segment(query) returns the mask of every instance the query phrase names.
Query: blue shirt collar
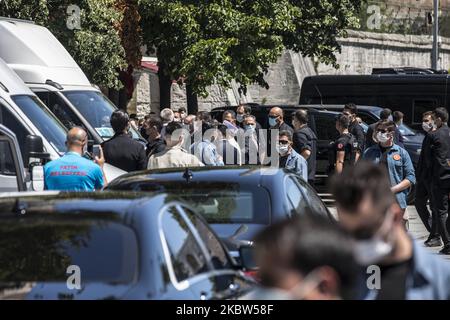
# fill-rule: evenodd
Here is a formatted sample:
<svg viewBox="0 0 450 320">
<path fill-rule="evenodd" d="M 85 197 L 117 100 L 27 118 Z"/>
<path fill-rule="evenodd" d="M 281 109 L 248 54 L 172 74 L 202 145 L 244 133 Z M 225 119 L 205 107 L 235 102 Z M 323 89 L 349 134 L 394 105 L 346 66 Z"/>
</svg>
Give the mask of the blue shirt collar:
<svg viewBox="0 0 450 320">
<path fill-rule="evenodd" d="M 66 155 L 74 155 L 82 157 L 79 153 L 73 151 L 69 151 L 64 154 Z"/>
</svg>

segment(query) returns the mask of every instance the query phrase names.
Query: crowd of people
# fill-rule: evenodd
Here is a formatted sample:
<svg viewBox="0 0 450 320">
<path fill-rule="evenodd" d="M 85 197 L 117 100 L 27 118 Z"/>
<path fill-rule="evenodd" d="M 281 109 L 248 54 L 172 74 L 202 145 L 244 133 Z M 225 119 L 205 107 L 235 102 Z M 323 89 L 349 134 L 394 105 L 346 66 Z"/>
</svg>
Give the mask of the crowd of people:
<svg viewBox="0 0 450 320">
<path fill-rule="evenodd" d="M 201 111 L 194 115 L 181 108 L 177 111 L 167 108 L 156 114 L 150 114 L 141 120 L 120 110 L 113 112 L 110 122 L 115 134 L 112 138 L 102 144 L 100 154 L 95 156 L 94 163 L 84 157 L 87 149 L 88 137 L 84 129 L 75 127 L 70 130 L 67 139 L 68 152 L 62 157 L 47 164 L 44 169 L 45 188 L 51 190 L 88 190 L 101 189 L 107 182 L 102 169 L 104 162 L 128 172 L 138 170 L 177 167 L 245 165 L 249 164 L 274 166 L 292 170 L 313 186 L 315 182 L 317 151 L 317 136 L 309 126 L 308 110 L 300 109 L 293 113 L 291 124 L 286 123 L 283 108 L 272 107 L 267 115 L 268 130 L 263 130 L 249 106 L 241 105 L 235 110 L 226 110 L 219 121 L 213 118 L 209 112 Z M 407 151 L 403 147 L 403 138 L 399 130 L 404 114 L 385 109 L 381 112 L 379 121 L 369 126 L 365 134 L 357 115 L 357 107 L 350 102 L 336 120 L 336 129 L 339 134 L 329 147 L 329 175 L 340 174 L 360 161 L 368 161 L 379 165 L 388 173 L 390 189 L 402 214 L 403 224 L 408 228 L 407 199 L 413 185 L 416 185 L 415 205 L 423 223 L 430 234 L 424 245 L 432 247 L 443 246 L 439 253 L 450 254 L 450 243 L 448 215 L 450 184 L 450 130 L 447 125 L 449 112 L 443 107 L 423 114 L 423 129 L 426 135 L 416 170 Z M 129 134 L 131 126 L 141 132 L 147 143 L 136 141 Z"/>
</svg>

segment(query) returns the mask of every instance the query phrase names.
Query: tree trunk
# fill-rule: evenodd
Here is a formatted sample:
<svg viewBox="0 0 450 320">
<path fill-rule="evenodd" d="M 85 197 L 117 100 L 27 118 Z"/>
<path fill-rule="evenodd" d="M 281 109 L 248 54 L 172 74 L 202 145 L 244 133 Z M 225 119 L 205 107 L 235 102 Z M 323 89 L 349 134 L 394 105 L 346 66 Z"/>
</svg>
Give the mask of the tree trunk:
<svg viewBox="0 0 450 320">
<path fill-rule="evenodd" d="M 193 92 L 192 87 L 191 85 L 187 84 L 186 87 L 187 107 L 188 114 L 197 114 L 198 110 L 198 102 L 197 95 Z"/>
<path fill-rule="evenodd" d="M 172 79 L 166 75 L 164 71 L 165 67 L 165 63 L 161 62 L 163 60 L 157 59 L 159 60 L 158 65 L 158 76 L 159 80 L 160 98 L 160 109 L 169 108 L 171 107 L 171 93 Z"/>
</svg>

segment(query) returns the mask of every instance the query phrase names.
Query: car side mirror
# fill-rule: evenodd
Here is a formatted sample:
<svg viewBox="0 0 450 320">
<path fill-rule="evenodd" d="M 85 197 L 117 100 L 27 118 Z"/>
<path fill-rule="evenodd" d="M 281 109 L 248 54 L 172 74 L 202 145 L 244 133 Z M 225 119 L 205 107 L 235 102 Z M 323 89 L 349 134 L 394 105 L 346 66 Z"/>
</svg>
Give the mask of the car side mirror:
<svg viewBox="0 0 450 320">
<path fill-rule="evenodd" d="M 42 137 L 34 135 L 29 135 L 26 137 L 25 146 L 25 162 L 26 164 L 30 164 L 30 159 L 35 158 L 43 160 L 49 160 L 50 158 L 50 154 L 45 152 L 44 153 L 44 149 Z"/>
<path fill-rule="evenodd" d="M 34 191 L 43 191 L 44 189 L 44 170 L 43 166 L 39 165 L 35 165 L 32 169 L 31 174 L 31 189 Z"/>
<path fill-rule="evenodd" d="M 254 253 L 255 249 L 254 246 L 250 246 L 244 245 L 239 248 L 239 252 L 241 265 L 244 270 L 247 271 L 254 271 L 258 269 L 254 258 Z"/>
</svg>

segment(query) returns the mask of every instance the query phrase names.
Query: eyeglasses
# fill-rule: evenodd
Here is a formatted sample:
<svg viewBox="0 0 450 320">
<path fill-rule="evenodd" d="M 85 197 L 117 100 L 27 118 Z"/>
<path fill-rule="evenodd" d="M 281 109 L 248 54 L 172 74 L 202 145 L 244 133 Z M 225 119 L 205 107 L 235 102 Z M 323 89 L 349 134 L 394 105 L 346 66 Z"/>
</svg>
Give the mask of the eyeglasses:
<svg viewBox="0 0 450 320">
<path fill-rule="evenodd" d="M 386 129 L 377 129 L 377 132 L 383 133 L 387 133 L 389 131 Z"/>
<path fill-rule="evenodd" d="M 269 115 L 269 118 L 275 119 L 279 117 L 278 115 Z"/>
<path fill-rule="evenodd" d="M 279 142 L 278 140 L 279 144 L 285 145 L 289 144 L 289 141 L 283 140 L 279 140 Z"/>
</svg>

